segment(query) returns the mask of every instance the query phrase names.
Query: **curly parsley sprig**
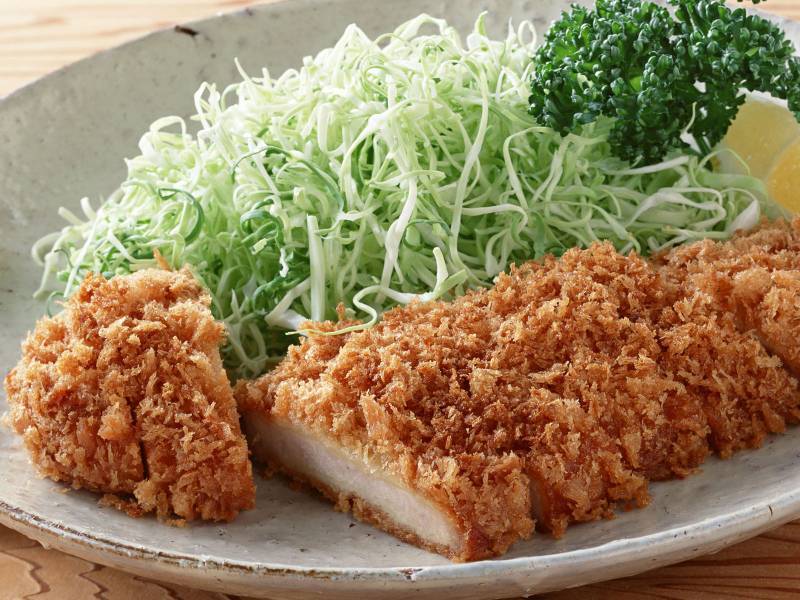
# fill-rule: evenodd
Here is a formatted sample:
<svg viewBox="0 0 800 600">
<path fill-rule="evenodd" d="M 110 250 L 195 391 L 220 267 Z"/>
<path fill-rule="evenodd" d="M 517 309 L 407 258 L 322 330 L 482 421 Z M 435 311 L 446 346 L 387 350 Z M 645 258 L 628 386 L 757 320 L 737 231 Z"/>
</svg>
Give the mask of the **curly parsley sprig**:
<svg viewBox="0 0 800 600">
<path fill-rule="evenodd" d="M 688 149 L 682 134 L 690 133 L 700 153 L 707 154 L 723 138 L 745 98 L 744 90 L 766 92 L 785 101 L 800 121 L 800 61 L 793 46 L 779 26 L 759 16 L 747 13 L 743 8 L 732 10 L 720 0 L 668 0 L 675 10 L 673 15 L 667 8 L 645 0 L 599 0 L 593 10 L 575 5 L 552 26 L 536 55 L 536 69 L 532 80 L 531 113 L 542 123 L 563 133 L 574 132 L 603 115 L 616 119 L 610 138 L 614 154 L 633 163 L 651 164 L 660 160 L 673 149 Z"/>
</svg>

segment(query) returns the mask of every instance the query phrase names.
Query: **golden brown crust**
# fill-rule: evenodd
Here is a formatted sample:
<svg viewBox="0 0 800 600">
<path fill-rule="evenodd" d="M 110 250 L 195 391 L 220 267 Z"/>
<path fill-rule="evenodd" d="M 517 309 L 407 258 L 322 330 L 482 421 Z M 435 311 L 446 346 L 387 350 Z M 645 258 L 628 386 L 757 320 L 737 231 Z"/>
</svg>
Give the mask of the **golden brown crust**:
<svg viewBox="0 0 800 600">
<path fill-rule="evenodd" d="M 101 381 L 94 366 L 97 352 L 96 339 L 76 336 L 73 329 L 75 322 L 65 314 L 55 318 L 41 320 L 23 343 L 21 361 L 4 379 L 10 408 L 8 418 L 10 424 L 23 438 L 25 445 L 40 473 L 53 479 L 69 483 L 74 487 L 107 492 L 130 493 L 143 477 L 144 469 L 131 405 L 126 397 L 103 394 L 101 388 Z"/>
<path fill-rule="evenodd" d="M 222 325 L 214 321 L 209 309 L 210 300 L 187 270 L 176 272 L 149 270 L 107 281 L 103 277 L 89 275 L 58 317 L 42 319 L 23 346 L 23 359 L 6 379 L 11 423 L 23 437 L 36 466 L 46 476 L 92 490 L 120 494 L 133 494 L 143 512 L 153 511 L 165 519 L 173 515 L 188 519 L 228 520 L 254 503 L 254 488 L 246 444 L 241 433 L 232 393 L 217 350 L 225 334 Z"/>
<path fill-rule="evenodd" d="M 621 455 L 624 466 L 651 479 L 686 475 L 702 462 L 708 452 L 705 423 L 697 418 L 697 402 L 670 373 L 660 367 L 659 331 L 653 322 L 667 298 L 668 290 L 662 280 L 645 261 L 634 255 L 622 257 L 607 243 L 584 251 L 570 250 L 560 260 L 547 259 L 541 264 L 529 263 L 507 277 L 501 276 L 490 296 L 500 296 L 514 308 L 504 319 L 490 362 L 492 367 L 534 378 L 536 383 L 561 397 L 577 399 L 584 410 L 599 422 L 594 426 L 616 441 L 614 451 Z"/>
<path fill-rule="evenodd" d="M 732 313 L 736 317 L 739 330 L 754 331 L 768 349 L 776 354 L 796 373 L 800 373 L 800 353 L 793 334 L 800 319 L 800 307 L 795 300 L 798 287 L 797 279 L 800 268 L 800 217 L 790 222 L 784 221 L 764 222 L 756 231 L 737 235 L 728 242 L 716 243 L 705 241 L 677 248 L 666 255 L 657 258 L 657 263 L 668 279 L 689 293 L 693 291 L 702 292 L 711 296 L 719 309 Z"/>
<path fill-rule="evenodd" d="M 673 310 L 665 311 L 662 322 L 671 326 L 664 328 L 663 341 L 665 349 L 663 361 L 695 397 L 701 399 L 702 407 L 711 431 L 710 440 L 715 450 L 723 457 L 727 457 L 737 450 L 760 446 L 767 433 L 784 431 L 786 422 L 797 422 L 798 410 L 798 385 L 796 379 L 785 369 L 778 358 L 769 354 L 755 337 L 739 331 L 731 314 L 720 311 L 712 298 L 701 292 L 695 292 L 675 304 Z"/>
<path fill-rule="evenodd" d="M 800 326 L 800 271 L 775 270 L 771 272 L 763 268 L 754 268 L 737 274 L 733 279 L 732 299 L 736 307 L 739 320 L 756 331 L 762 343 L 773 353 L 780 357 L 795 374 L 800 374 L 800 346 L 797 336 Z"/>
</svg>

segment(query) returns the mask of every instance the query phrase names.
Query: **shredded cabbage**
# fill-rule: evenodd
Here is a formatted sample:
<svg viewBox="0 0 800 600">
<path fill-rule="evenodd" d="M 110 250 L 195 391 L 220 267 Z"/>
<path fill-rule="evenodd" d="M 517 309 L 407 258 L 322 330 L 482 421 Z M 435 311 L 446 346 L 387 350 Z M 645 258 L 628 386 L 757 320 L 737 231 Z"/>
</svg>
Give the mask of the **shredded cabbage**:
<svg viewBox="0 0 800 600">
<path fill-rule="evenodd" d="M 128 161 L 128 179 L 96 210 L 82 200 L 83 217 L 61 208 L 68 226 L 38 242 L 33 252 L 45 267 L 40 294 L 69 295 L 89 270 L 110 276 L 152 266 L 156 249 L 175 267 L 188 263 L 211 293 L 215 317 L 223 320 L 230 334 L 224 358 L 234 377 L 258 374 L 281 356 L 302 321 L 335 318 L 338 303 L 370 324 L 391 305 L 461 293 L 468 287 L 487 285 L 512 263 L 608 239 L 620 250 L 646 253 L 702 237 L 724 238 L 738 228 L 753 227 L 766 205 L 763 184 L 748 176 L 717 174 L 704 167 L 711 158 L 676 154 L 660 164 L 634 170 L 612 157 L 607 140 L 612 122 L 600 121 L 565 137 L 535 123 L 527 112 L 535 33 L 530 22 L 510 29 L 504 40 L 489 39 L 481 17 L 466 41 L 442 20 L 423 15 L 372 41 L 356 26 L 348 27 L 339 43 L 275 79 L 266 71 L 220 91 L 212 84 L 203 84 L 195 96 L 199 133 L 191 136 L 181 118 L 158 119 L 140 141 L 140 155 Z"/>
</svg>

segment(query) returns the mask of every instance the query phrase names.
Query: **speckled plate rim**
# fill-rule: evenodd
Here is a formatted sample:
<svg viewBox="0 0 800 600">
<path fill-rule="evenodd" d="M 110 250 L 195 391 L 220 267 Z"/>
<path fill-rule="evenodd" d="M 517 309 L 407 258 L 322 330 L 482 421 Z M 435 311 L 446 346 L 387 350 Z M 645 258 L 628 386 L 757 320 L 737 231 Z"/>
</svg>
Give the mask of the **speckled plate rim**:
<svg viewBox="0 0 800 600">
<path fill-rule="evenodd" d="M 568 586 L 550 583 L 555 572 L 565 569 L 581 572 L 580 585 L 631 575 L 698 556 L 715 552 L 800 517 L 800 489 L 788 491 L 784 494 L 678 528 L 667 529 L 643 536 L 623 538 L 597 546 L 552 554 L 421 567 L 395 567 L 385 568 L 343 567 L 327 568 L 208 558 L 200 560 L 194 555 L 176 552 L 155 551 L 138 545 L 107 540 L 64 524 L 57 523 L 0 500 L 0 523 L 32 538 L 49 547 L 141 575 L 156 576 L 178 582 L 195 580 L 186 570 L 201 570 L 215 577 L 217 585 L 205 578 L 206 589 L 227 590 L 232 577 L 247 581 L 245 587 L 255 594 L 253 585 L 270 580 L 324 582 L 326 590 L 337 583 L 352 589 L 352 584 L 359 582 L 397 583 L 405 587 L 410 583 L 466 584 L 472 580 L 509 578 L 521 592 L 541 593 Z M 99 56 L 109 56 L 175 31 L 192 35 L 202 32 L 203 26 L 222 18 L 234 18 L 264 10 L 278 12 L 285 10 L 308 9 L 324 4 L 327 0 L 281 0 L 267 4 L 219 14 L 170 28 L 158 30 L 60 68 L 0 98 L 0 104 L 22 101 L 42 83 L 65 76 L 76 66 L 90 62 Z M 783 26 L 800 41 L 800 23 L 754 10 Z M 603 556 L 602 564 L 598 564 L 597 555 L 601 551 Z"/>
<path fill-rule="evenodd" d="M 555 554 L 424 567 L 360 568 L 325 568 L 214 559 L 199 560 L 193 555 L 150 550 L 136 545 L 110 541 L 48 520 L 0 501 L 0 522 L 50 547 L 139 574 L 177 580 L 193 579 L 185 570 L 200 569 L 217 577 L 219 585 L 207 585 L 222 591 L 230 588 L 226 582 L 232 576 L 250 580 L 253 585 L 268 579 L 324 581 L 326 589 L 338 582 L 347 586 L 359 582 L 435 583 L 462 584 L 489 576 L 495 579 L 523 579 L 522 585 L 539 593 L 565 587 L 539 579 L 535 574 L 565 569 L 581 571 L 581 584 L 627 576 L 717 551 L 800 517 L 800 490 L 793 490 L 773 499 L 682 527 L 664 530 L 644 536 L 621 539 L 599 546 Z M 597 554 L 601 552 L 604 560 L 598 565 Z M 629 559 L 634 552 L 636 560 Z"/>
</svg>

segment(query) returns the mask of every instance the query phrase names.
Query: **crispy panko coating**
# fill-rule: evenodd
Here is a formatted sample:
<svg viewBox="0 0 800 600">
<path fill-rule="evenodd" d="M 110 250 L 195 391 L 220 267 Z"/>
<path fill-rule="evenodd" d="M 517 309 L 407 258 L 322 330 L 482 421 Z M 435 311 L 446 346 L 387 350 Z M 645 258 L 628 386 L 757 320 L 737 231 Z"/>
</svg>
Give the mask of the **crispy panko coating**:
<svg viewBox="0 0 800 600">
<path fill-rule="evenodd" d="M 470 560 L 503 552 L 515 539 L 526 537 L 531 529 L 523 513 L 527 505 L 537 524 L 559 536 L 569 523 L 610 516 L 615 506 L 647 503 L 647 480 L 689 475 L 713 449 L 724 457 L 741 448 L 758 446 L 767 433 L 780 431 L 800 417 L 798 383 L 781 362 L 742 326 L 740 311 L 730 311 L 708 288 L 691 278 L 718 280 L 707 266 L 695 269 L 695 256 L 719 252 L 720 243 L 700 242 L 659 258 L 657 267 L 635 255 L 619 256 L 610 244 L 596 244 L 585 250 L 570 250 L 561 258 L 528 263 L 499 276 L 493 288 L 471 292 L 455 301 L 414 304 L 386 312 L 381 323 L 367 330 L 334 337 L 312 333 L 272 372 L 253 382 L 240 382 L 235 391 L 241 411 L 292 424 L 365 456 L 381 455 L 385 469 L 456 517 L 465 536 L 483 540 L 451 558 Z M 730 259 L 759 247 L 758 268 L 777 264 L 757 301 L 785 309 L 799 282 L 793 275 L 796 254 L 789 241 L 798 227 L 783 224 L 731 241 Z M 502 486 L 490 474 L 497 459 L 511 466 L 512 481 L 529 481 L 529 486 Z M 756 287 L 742 284 L 748 269 L 732 269 L 732 298 Z M 388 531 L 395 531 L 389 519 L 366 518 Z M 339 326 L 327 322 L 312 328 L 334 330 Z M 792 332 L 796 321 L 783 320 Z"/>
<path fill-rule="evenodd" d="M 452 302 L 416 303 L 389 311 L 375 327 L 342 335 L 324 335 L 353 322 L 309 324 L 307 337 L 273 371 L 256 380 L 238 382 L 235 393 L 240 412 L 294 427 L 319 442 L 328 442 L 429 502 L 453 525 L 460 541 L 457 547 L 438 546 L 398 524 L 355 492 L 334 489 L 279 462 L 272 466 L 299 480 L 307 479 L 343 509 L 406 540 L 463 561 L 499 555 L 538 526 L 560 536 L 570 523 L 610 517 L 617 506 L 643 506 L 648 502 L 647 481 L 691 474 L 713 450 L 725 458 L 740 449 L 760 446 L 766 436 L 800 420 L 800 351 L 796 343 L 800 317 L 800 221 L 764 223 L 759 229 L 723 243 L 704 241 L 680 247 L 650 260 L 620 255 L 607 243 L 524 264 L 498 277 L 493 288 L 470 292 Z M 217 351 L 224 329 L 210 316 L 209 300 L 188 272 L 146 271 L 109 281 L 90 275 L 59 317 L 42 320 L 23 346 L 23 358 L 6 379 L 13 426 L 22 434 L 40 472 L 56 479 L 109 494 L 103 502 L 165 517 L 230 519 L 253 503 L 254 485 L 233 397 Z"/>
<path fill-rule="evenodd" d="M 739 331 L 732 314 L 720 310 L 713 298 L 701 292 L 694 292 L 664 312 L 662 342 L 665 349 L 662 361 L 700 402 L 711 433 L 709 440 L 713 448 L 723 457 L 728 457 L 736 450 L 761 446 L 766 434 L 784 431 L 787 422 L 796 423 L 800 414 L 800 397 L 797 380 L 784 368 L 780 359 L 770 354 L 754 336 Z"/>
<path fill-rule="evenodd" d="M 133 500 L 106 498 L 106 503 L 128 506 L 130 513 L 153 512 L 164 518 L 229 520 L 254 504 L 254 488 L 247 446 L 240 430 L 237 410 L 218 350 L 225 329 L 211 317 L 210 300 L 187 269 L 178 272 L 147 270 L 109 280 L 89 274 L 60 315 L 42 319 L 23 345 L 23 358 L 4 380 L 11 408 L 8 420 L 23 437 L 35 465 L 43 475 L 82 488 L 113 494 L 132 496 Z"/>
<path fill-rule="evenodd" d="M 625 464 L 634 471 L 652 480 L 686 475 L 703 461 L 708 452 L 706 424 L 699 414 L 697 399 L 659 365 L 660 352 L 659 333 L 653 322 L 667 297 L 667 290 L 662 280 L 644 260 L 635 256 L 626 257 L 616 253 L 610 244 L 601 244 L 584 251 L 571 250 L 558 260 L 549 257 L 542 264 L 528 263 L 508 277 L 499 277 L 493 290 L 487 292 L 504 312 L 511 308 L 498 334 L 490 360 L 492 366 L 510 372 L 527 373 L 539 384 L 563 397 L 578 399 L 582 407 L 599 421 L 599 426 L 614 440 Z"/>
</svg>

